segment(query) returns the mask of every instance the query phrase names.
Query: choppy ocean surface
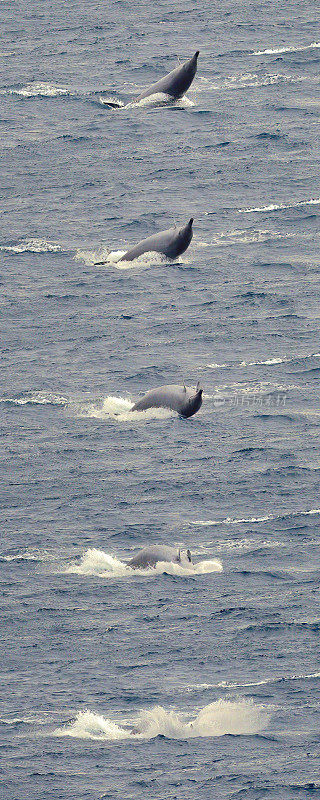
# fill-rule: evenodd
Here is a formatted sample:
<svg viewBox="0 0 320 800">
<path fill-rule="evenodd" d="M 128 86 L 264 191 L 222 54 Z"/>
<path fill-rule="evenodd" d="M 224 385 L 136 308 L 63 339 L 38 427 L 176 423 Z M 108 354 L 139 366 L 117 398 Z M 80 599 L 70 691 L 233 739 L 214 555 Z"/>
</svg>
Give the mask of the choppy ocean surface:
<svg viewBox="0 0 320 800">
<path fill-rule="evenodd" d="M 196 3 L 186 0 L 149 2 L 20 2 L 1 0 L 1 56 L 1 309 L 3 352 L 1 374 L 1 503 L 4 510 L 1 543 L 2 614 L 1 799 L 6 800 L 190 800 L 235 799 L 302 800 L 320 797 L 319 762 L 320 499 L 319 176 L 320 37 L 317 4 L 296 1 Z M 146 255 L 133 264 L 94 263 L 173 223 L 184 224 L 192 215 L 195 221 L 192 245 L 177 263 Z M 186 382 L 191 387 L 201 380 L 205 397 L 200 413 L 187 421 L 165 410 L 130 413 L 133 400 L 157 384 Z M 184 101 L 165 107 L 133 105 L 140 91 L 198 50 L 198 74 Z M 190 548 L 196 569 L 175 566 L 133 571 L 124 562 L 149 542 Z M 105 104 L 110 98 L 128 106 L 113 110 Z"/>
</svg>

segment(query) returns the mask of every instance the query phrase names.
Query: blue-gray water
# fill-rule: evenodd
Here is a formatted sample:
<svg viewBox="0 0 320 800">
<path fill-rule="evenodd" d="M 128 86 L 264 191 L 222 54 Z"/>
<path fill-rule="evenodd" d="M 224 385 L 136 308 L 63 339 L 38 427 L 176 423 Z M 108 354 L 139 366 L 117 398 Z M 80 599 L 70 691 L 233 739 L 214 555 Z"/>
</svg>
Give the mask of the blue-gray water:
<svg viewBox="0 0 320 800">
<path fill-rule="evenodd" d="M 4 351 L 1 372 L 1 495 L 4 512 L 1 549 L 3 690 L 1 711 L 3 800 L 154 800 L 240 799 L 297 800 L 320 797 L 319 768 L 319 406 L 319 78 L 320 46 L 316 4 L 304 2 L 189 2 L 51 2 L 17 3 L 1 1 L 2 28 L 0 47 L 4 71 L 1 81 L 1 307 Z M 93 265 L 108 253 L 191 216 L 195 217 L 193 243 L 177 264 L 148 259 L 130 269 Z M 199 49 L 198 74 L 182 107 L 109 110 L 102 99 L 116 97 L 125 102 Z M 129 415 L 130 401 L 156 385 L 183 381 L 192 386 L 200 379 L 205 390 L 203 407 L 190 421 L 168 412 Z M 190 547 L 195 562 L 211 561 L 193 574 L 177 570 L 128 573 L 121 562 L 150 541 Z"/>
</svg>

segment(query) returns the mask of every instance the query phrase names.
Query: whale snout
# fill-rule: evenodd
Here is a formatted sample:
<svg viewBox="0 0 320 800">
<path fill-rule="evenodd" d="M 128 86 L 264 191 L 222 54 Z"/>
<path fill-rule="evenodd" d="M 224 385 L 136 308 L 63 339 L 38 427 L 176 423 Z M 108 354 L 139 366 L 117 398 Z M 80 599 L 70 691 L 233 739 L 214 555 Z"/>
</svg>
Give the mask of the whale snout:
<svg viewBox="0 0 320 800">
<path fill-rule="evenodd" d="M 195 219 L 191 218 L 188 223 L 188 225 L 191 229 L 194 220 Z"/>
<path fill-rule="evenodd" d="M 195 55 L 194 56 L 195 59 L 197 59 L 199 55 L 200 51 L 196 51 Z"/>
</svg>

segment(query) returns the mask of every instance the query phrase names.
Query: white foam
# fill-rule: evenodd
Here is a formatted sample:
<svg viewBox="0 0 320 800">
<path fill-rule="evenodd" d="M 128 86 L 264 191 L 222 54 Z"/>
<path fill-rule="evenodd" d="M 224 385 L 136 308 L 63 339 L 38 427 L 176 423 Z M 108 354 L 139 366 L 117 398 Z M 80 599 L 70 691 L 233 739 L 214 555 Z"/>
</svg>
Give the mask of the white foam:
<svg viewBox="0 0 320 800">
<path fill-rule="evenodd" d="M 11 403 L 18 406 L 31 405 L 64 405 L 68 404 L 68 400 L 64 397 L 59 395 L 56 395 L 50 392 L 32 392 L 24 397 L 18 398 L 0 398 L 0 403 Z"/>
<path fill-rule="evenodd" d="M 269 366 L 274 365 L 287 362 L 286 361 L 286 359 L 276 358 L 270 358 L 265 360 L 248 362 L 244 361 L 240 362 L 239 366 L 246 366 L 271 365 Z"/>
<path fill-rule="evenodd" d="M 27 561 L 31 560 L 32 561 L 36 561 L 40 560 L 40 557 L 38 551 L 37 553 L 33 553 L 28 551 L 25 552 L 12 555 L 8 555 L 0 554 L 0 561 L 4 561 L 8 562 L 15 561 Z"/>
<path fill-rule="evenodd" d="M 244 244 L 251 244 L 262 243 L 276 239 L 291 238 L 295 237 L 296 234 L 287 232 L 283 233 L 277 231 L 273 231 L 261 229 L 257 229 L 252 231 L 248 230 L 239 230 L 238 229 L 225 232 L 217 233 L 210 243 L 198 242 L 198 246 L 203 247 L 229 247 L 233 245 Z M 210 216 L 211 212 L 205 212 L 205 216 Z"/>
<path fill-rule="evenodd" d="M 138 257 L 131 261 L 123 261 L 119 262 L 119 259 L 123 256 L 126 251 L 115 251 L 109 254 L 109 260 L 117 269 L 124 270 L 140 267 L 141 268 L 146 267 L 159 266 L 165 263 L 172 263 L 164 254 L 152 251 L 144 253 Z"/>
<path fill-rule="evenodd" d="M 139 577 L 143 576 L 154 577 L 165 573 L 182 577 L 187 577 L 199 574 L 207 574 L 217 572 L 222 572 L 223 568 L 220 560 L 216 559 L 201 561 L 194 565 L 184 566 L 178 563 L 168 562 L 158 562 L 155 567 L 149 567 L 145 569 L 134 569 L 118 559 L 103 551 L 94 548 L 90 548 L 83 554 L 80 564 L 72 564 L 67 567 L 66 573 L 71 573 L 88 576 L 89 575 L 105 578 Z"/>
<path fill-rule="evenodd" d="M 164 419 L 172 416 L 175 412 L 169 409 L 161 408 L 151 408 L 145 411 L 131 411 L 134 404 L 129 398 L 108 396 L 101 405 L 82 405 L 78 414 L 83 417 L 89 417 L 105 420 L 109 419 L 118 422 L 143 423 L 152 419 Z"/>
<path fill-rule="evenodd" d="M 94 266 L 98 262 L 105 262 L 109 254 L 109 250 L 105 249 L 95 250 L 84 250 L 78 249 L 74 256 L 74 260 L 79 260 L 84 262 L 86 266 Z M 97 265 L 100 266 L 100 264 Z"/>
<path fill-rule="evenodd" d="M 168 94 L 159 92 L 160 93 L 155 93 L 139 100 L 133 101 L 129 103 L 125 106 L 126 109 L 135 108 L 150 108 L 168 106 L 173 106 L 181 108 L 189 108 L 194 106 L 194 102 L 185 96 L 177 100 Z"/>
<path fill-rule="evenodd" d="M 272 549 L 284 546 L 279 541 L 271 540 L 273 541 L 266 540 L 262 541 L 258 541 L 254 539 L 246 539 L 238 540 L 231 539 L 218 542 L 215 542 L 215 547 L 218 551 L 241 552 L 253 552 L 257 550 L 264 549 Z"/>
<path fill-rule="evenodd" d="M 56 729 L 52 734 L 56 736 L 70 736 L 83 739 L 100 739 L 113 740 L 124 739 L 130 737 L 130 731 L 121 728 L 113 722 L 88 710 L 88 711 L 79 712 L 74 722 L 64 728 Z"/>
<path fill-rule="evenodd" d="M 199 526 L 214 526 L 223 524 L 226 525 L 233 525 L 249 523 L 254 523 L 265 522 L 275 518 L 271 515 L 267 515 L 262 517 L 256 517 L 239 519 L 235 519 L 228 517 L 222 520 L 191 520 L 190 523 L 191 524 Z"/>
<path fill-rule="evenodd" d="M 226 403 L 231 403 L 235 406 L 245 406 L 253 400 L 256 405 L 261 407 L 263 399 L 266 395 L 269 397 L 276 392 L 285 393 L 298 387 L 291 385 L 284 385 L 273 382 L 263 381 L 256 381 L 253 383 L 247 384 L 240 382 L 236 382 L 224 385 L 216 386 L 216 391 L 219 394 L 205 395 L 208 399 L 213 399 L 216 406 L 220 406 Z"/>
<path fill-rule="evenodd" d="M 311 509 L 306 511 L 300 510 L 279 514 L 272 514 L 259 517 L 244 518 L 236 519 L 229 517 L 222 520 L 191 520 L 190 524 L 201 526 L 214 526 L 223 524 L 226 525 L 234 525 L 254 523 L 263 523 L 272 520 L 278 520 L 290 518 L 298 516 L 310 516 L 320 514 L 320 509 Z"/>
<path fill-rule="evenodd" d="M 238 213 L 243 213 L 266 212 L 287 209 L 294 208 L 306 205 L 316 205 L 320 203 L 320 198 L 312 198 L 296 202 L 292 202 L 288 204 L 271 204 L 267 206 L 262 207 L 258 207 L 243 209 L 238 209 Z"/>
<path fill-rule="evenodd" d="M 69 736 L 82 739 L 107 740 L 117 740 L 126 739 L 135 740 L 152 739 L 160 735 L 172 739 L 186 739 L 202 737 L 218 737 L 226 735 L 254 735 L 260 732 L 267 724 L 269 720 L 269 715 L 266 709 L 261 705 L 256 705 L 250 700 L 235 702 L 220 700 L 205 706 L 192 720 L 186 715 L 158 706 L 140 712 L 133 724 L 131 720 L 125 720 L 120 724 L 88 710 L 79 712 L 74 722 L 53 731 L 54 736 Z"/>
<path fill-rule="evenodd" d="M 48 241 L 44 239 L 26 239 L 14 246 L 10 245 L 4 245 L 0 246 L 0 250 L 19 254 L 25 252 L 43 253 L 44 252 L 57 252 L 62 250 L 61 246 L 56 243 Z"/>
<path fill-rule="evenodd" d="M 72 573 L 82 575 L 96 575 L 100 577 L 118 577 L 126 575 L 132 571 L 124 563 L 105 552 L 94 548 L 90 548 L 83 554 L 80 564 L 72 564 L 66 569 L 66 573 Z"/>
<path fill-rule="evenodd" d="M 187 687 L 181 687 L 180 692 L 190 691 L 197 691 L 202 689 L 223 688 L 234 689 L 254 687 L 289 681 L 306 680 L 320 677 L 320 673 L 318 672 L 308 674 L 286 675 L 263 679 L 259 681 L 254 681 L 243 683 L 235 683 L 227 681 L 223 681 L 213 684 L 204 683 L 200 684 L 194 684 Z"/>
<path fill-rule="evenodd" d="M 1 90 L 0 94 L 5 94 L 16 95 L 25 98 L 29 98 L 38 96 L 53 97 L 70 94 L 70 91 L 67 87 L 55 85 L 47 82 L 35 82 L 29 84 L 26 86 L 19 89 L 9 89 Z"/>
<path fill-rule="evenodd" d="M 3 724 L 8 725 L 25 724 L 40 723 L 40 720 L 38 718 L 22 717 L 15 717 L 11 718 L 0 718 L 0 723 Z"/>
<path fill-rule="evenodd" d="M 279 73 L 272 73 L 261 76 L 255 73 L 247 73 L 228 76 L 221 80 L 211 84 L 205 89 L 209 88 L 214 91 L 231 90 L 241 91 L 242 89 L 255 88 L 276 85 L 276 84 L 297 83 L 308 81 L 315 83 L 319 83 L 319 79 L 317 76 L 313 77 L 306 75 L 294 75 Z"/>
<path fill-rule="evenodd" d="M 297 360 L 302 360 L 320 357 L 320 353 L 308 353 L 306 354 L 295 354 L 291 356 L 277 357 L 270 357 L 264 360 L 252 361 L 248 362 L 244 360 L 240 362 L 230 363 L 224 363 L 220 364 L 215 362 L 205 365 L 209 368 L 216 369 L 239 367 L 255 366 L 268 365 L 270 366 L 285 363 L 293 362 Z"/>
<path fill-rule="evenodd" d="M 112 266 L 119 270 L 129 270 L 153 266 L 158 266 L 167 263 L 172 263 L 163 253 L 149 251 L 143 254 L 131 261 L 119 261 L 127 250 L 117 250 L 111 251 L 104 249 L 98 251 L 77 250 L 74 259 L 81 260 L 88 266 L 99 266 L 103 267 Z"/>
<path fill-rule="evenodd" d="M 279 54 L 289 52 L 301 52 L 310 49 L 320 48 L 320 42 L 313 42 L 309 45 L 297 46 L 286 46 L 278 48 L 271 49 L 267 49 L 262 51 L 255 51 L 252 55 L 261 55 L 268 54 L 272 55 L 275 54 Z"/>
</svg>

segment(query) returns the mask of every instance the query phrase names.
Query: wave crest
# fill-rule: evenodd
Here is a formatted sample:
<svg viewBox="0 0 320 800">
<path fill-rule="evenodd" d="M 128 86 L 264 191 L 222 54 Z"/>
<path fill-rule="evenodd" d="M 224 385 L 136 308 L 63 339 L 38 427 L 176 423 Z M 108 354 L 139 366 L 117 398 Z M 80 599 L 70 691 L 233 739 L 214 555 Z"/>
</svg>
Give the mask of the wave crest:
<svg viewBox="0 0 320 800">
<path fill-rule="evenodd" d="M 9 252 L 18 254 L 26 252 L 40 253 L 49 252 L 57 252 L 62 250 L 61 246 L 56 243 L 48 241 L 44 239 L 26 239 L 15 245 L 1 245 L 0 248 L 1 251 Z"/>
<path fill-rule="evenodd" d="M 261 207 L 256 207 L 244 209 L 238 209 L 238 213 L 259 213 L 272 211 L 283 210 L 292 208 L 296 208 L 307 205 L 316 205 L 320 204 L 320 198 L 312 198 L 310 199 L 306 199 L 301 201 L 291 202 L 288 204 L 279 203 L 281 204 L 271 204 L 267 206 Z"/>
<path fill-rule="evenodd" d="M 45 82 L 35 82 L 27 85 L 27 86 L 19 88 L 9 88 L 1 91 L 2 94 L 6 94 L 15 95 L 24 98 L 30 98 L 39 96 L 48 97 L 55 97 L 63 95 L 69 95 L 70 91 L 67 87 L 59 86 Z"/>
<path fill-rule="evenodd" d="M 312 42 L 311 44 L 302 46 L 288 46 L 272 49 L 266 49 L 262 51 L 256 51 L 252 54 L 258 56 L 258 55 L 271 54 L 269 55 L 293 52 L 301 52 L 310 49 L 320 48 L 320 42 Z"/>
<path fill-rule="evenodd" d="M 265 707 L 256 705 L 250 700 L 236 702 L 220 700 L 203 707 L 193 720 L 189 720 L 185 717 L 174 711 L 158 706 L 140 712 L 134 722 L 127 720 L 120 724 L 89 711 L 82 711 L 77 714 L 76 719 L 65 727 L 54 730 L 54 736 L 68 736 L 85 739 L 98 739 L 111 740 L 128 739 L 132 740 L 151 739 L 160 736 L 172 739 L 186 739 L 202 737 L 218 737 L 226 735 L 254 735 L 260 732 L 268 723 L 269 715 Z"/>
</svg>

